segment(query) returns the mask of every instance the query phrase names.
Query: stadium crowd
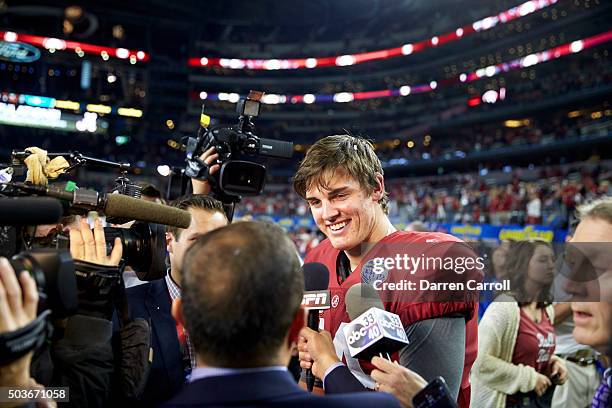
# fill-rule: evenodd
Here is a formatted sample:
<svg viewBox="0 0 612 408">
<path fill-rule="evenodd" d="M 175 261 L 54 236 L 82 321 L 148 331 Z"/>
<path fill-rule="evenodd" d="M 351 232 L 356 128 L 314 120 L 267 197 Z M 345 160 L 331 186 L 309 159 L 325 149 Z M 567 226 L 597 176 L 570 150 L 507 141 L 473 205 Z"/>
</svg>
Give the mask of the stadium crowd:
<svg viewBox="0 0 612 408">
<path fill-rule="evenodd" d="M 496 183 L 483 176 L 473 175 L 461 175 L 432 179 L 395 179 L 387 182 L 390 198 L 389 215 L 403 221 L 414 220 L 443 223 L 489 223 L 494 225 L 509 224 L 541 224 L 559 228 L 567 227 L 572 213 L 576 206 L 591 199 L 612 194 L 610 167 L 604 164 L 591 169 L 576 167 L 564 171 L 559 167 L 542 167 L 539 171 L 539 179 L 531 181 L 521 180 L 520 171 L 513 175 L 511 182 Z M 240 213 L 274 216 L 307 216 L 309 211 L 305 202 L 291 190 L 288 185 L 274 185 L 267 188 L 268 192 L 261 196 L 245 198 L 239 209 Z"/>
</svg>

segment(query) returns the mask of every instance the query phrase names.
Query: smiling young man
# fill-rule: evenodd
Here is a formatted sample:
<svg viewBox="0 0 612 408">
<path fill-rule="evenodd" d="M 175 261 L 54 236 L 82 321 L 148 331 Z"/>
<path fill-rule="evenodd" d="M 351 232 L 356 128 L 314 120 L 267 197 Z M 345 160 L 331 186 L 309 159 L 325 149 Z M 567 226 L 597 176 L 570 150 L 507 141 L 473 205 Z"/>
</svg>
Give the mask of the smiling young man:
<svg viewBox="0 0 612 408">
<path fill-rule="evenodd" d="M 307 254 L 305 262 L 321 262 L 331 271 L 329 285 L 332 307 L 321 314 L 322 326 L 334 336 L 338 357 L 344 360 L 354 376 L 366 387 L 374 388 L 374 383 L 367 373 L 371 368 L 367 363 L 350 358 L 346 350 L 341 327 L 350 321 L 343 298 L 350 287 L 362 281 L 362 276 L 368 276 L 367 262 L 382 252 L 391 257 L 394 249 L 415 257 L 423 255 L 422 251 L 447 254 L 451 252 L 470 256 L 474 253 L 457 238 L 445 234 L 428 232 L 405 232 L 396 230 L 387 216 L 388 195 L 385 190 L 382 166 L 369 141 L 348 135 L 336 135 L 321 139 L 310 148 L 300 165 L 293 182 L 295 191 L 308 202 L 314 221 L 328 238 Z M 476 303 L 468 301 L 444 302 L 418 299 L 404 293 L 388 294 L 384 308 L 399 315 L 411 344 L 399 352 L 400 363 L 430 380 L 439 375 L 445 378 L 454 396 L 458 396 L 463 407 L 469 402 L 469 385 L 468 374 L 476 355 L 477 344 Z M 327 393 L 344 391 L 331 389 L 323 378 Z M 325 377 L 335 374 L 333 366 Z"/>
</svg>

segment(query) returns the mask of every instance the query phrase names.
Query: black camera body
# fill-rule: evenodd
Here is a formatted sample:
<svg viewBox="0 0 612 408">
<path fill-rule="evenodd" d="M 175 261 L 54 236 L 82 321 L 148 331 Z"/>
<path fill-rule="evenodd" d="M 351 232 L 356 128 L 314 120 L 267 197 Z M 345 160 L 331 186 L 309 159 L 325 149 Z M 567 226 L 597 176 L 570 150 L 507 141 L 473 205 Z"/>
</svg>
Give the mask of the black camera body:
<svg viewBox="0 0 612 408">
<path fill-rule="evenodd" d="M 111 253 L 116 238 L 120 238 L 123 248 L 122 265 L 133 269 L 139 279 L 143 281 L 150 281 L 159 279 L 164 277 L 167 271 L 165 254 L 166 250 L 165 234 L 166 230 L 164 225 L 159 224 L 136 221 L 129 228 L 109 227 L 104 228 L 106 252 Z M 37 247 L 53 248 L 59 250 L 68 250 L 70 245 L 69 236 L 65 233 L 57 233 L 50 237 L 35 240 Z"/>
<path fill-rule="evenodd" d="M 251 91 L 246 99 L 240 100 L 237 105 L 237 111 L 240 115 L 238 125 L 209 127 L 210 118 L 202 112 L 200 119 L 201 126 L 197 138 L 189 137 L 186 146 L 186 161 L 185 176 L 197 179 L 206 179 L 211 183 L 213 193 L 222 201 L 228 203 L 238 202 L 242 196 L 252 196 L 261 194 L 265 183 L 266 170 L 263 165 L 249 160 L 242 160 L 240 158 L 260 156 L 278 158 L 291 158 L 293 154 L 293 143 L 289 142 L 262 138 L 256 135 L 253 121 L 259 114 L 263 92 Z M 217 174 L 210 176 L 208 172 L 208 166 L 198 157 L 205 151 L 213 146 L 219 156 L 218 163 L 221 167 Z"/>
<path fill-rule="evenodd" d="M 75 267 L 69 252 L 48 248 L 36 248 L 27 251 L 23 251 L 13 256 L 9 261 L 17 274 L 24 270 L 28 272 L 36 282 L 39 294 L 38 314 L 47 309 L 51 310 L 55 318 L 63 318 L 71 315 L 77 310 L 77 283 L 75 275 Z"/>
</svg>

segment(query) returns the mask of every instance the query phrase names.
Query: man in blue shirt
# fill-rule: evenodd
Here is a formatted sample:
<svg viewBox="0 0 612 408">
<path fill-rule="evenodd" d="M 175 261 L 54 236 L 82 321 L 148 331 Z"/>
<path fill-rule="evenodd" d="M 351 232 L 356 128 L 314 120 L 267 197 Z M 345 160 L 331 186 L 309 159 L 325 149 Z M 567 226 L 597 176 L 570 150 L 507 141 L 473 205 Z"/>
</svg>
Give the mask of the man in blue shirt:
<svg viewBox="0 0 612 408">
<path fill-rule="evenodd" d="M 145 389 L 141 398 L 135 406 L 153 406 L 171 398 L 182 388 L 195 364 L 195 356 L 190 339 L 183 327 L 175 321 L 171 314 L 171 305 L 174 300 L 181 297 L 182 285 L 180 273 L 185 252 L 197 237 L 219 227 L 227 225 L 228 221 L 223 209 L 222 203 L 208 196 L 198 195 L 181 197 L 172 203 L 174 207 L 188 211 L 191 215 L 191 222 L 189 228 L 168 227 L 166 239 L 169 262 L 168 273 L 163 278 L 126 289 L 131 316 L 135 318 L 143 318 L 151 323 L 152 364 Z"/>
</svg>

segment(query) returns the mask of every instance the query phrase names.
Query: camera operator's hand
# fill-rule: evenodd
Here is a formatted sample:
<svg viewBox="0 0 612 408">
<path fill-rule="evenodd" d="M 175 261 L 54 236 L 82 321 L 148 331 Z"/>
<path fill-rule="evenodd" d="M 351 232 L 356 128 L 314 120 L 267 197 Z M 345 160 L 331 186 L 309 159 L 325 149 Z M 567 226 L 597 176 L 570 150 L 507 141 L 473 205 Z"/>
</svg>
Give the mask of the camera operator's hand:
<svg viewBox="0 0 612 408">
<path fill-rule="evenodd" d="M 307 327 L 301 328 L 298 344 L 300 366 L 305 369 L 311 369 L 314 376 L 322 380 L 327 370 L 327 369 L 335 363 L 340 362 L 337 356 L 330 332 L 325 331 L 317 332 Z"/>
<path fill-rule="evenodd" d="M 376 390 L 389 393 L 393 395 L 399 400 L 403 408 L 413 408 L 412 398 L 428 384 L 419 374 L 400 365 L 396 362 L 392 362 L 376 356 L 372 359 L 371 363 L 376 367 L 371 373 L 372 378 L 376 381 Z"/>
<path fill-rule="evenodd" d="M 0 333 L 12 332 L 29 324 L 35 319 L 37 314 L 38 294 L 35 281 L 26 271 L 21 272 L 18 279 L 13 269 L 6 258 L 0 258 Z M 30 387 L 35 383 L 30 378 L 30 365 L 33 353 L 32 352 L 5 366 L 0 366 L 0 386 L 9 387 Z"/>
<path fill-rule="evenodd" d="M 80 219 L 78 228 L 70 229 L 70 252 L 75 261 L 78 293 L 78 314 L 111 320 L 114 311 L 113 296 L 117 287 L 121 284 L 121 272 L 119 266 L 122 255 L 122 244 L 120 238 L 116 238 L 110 256 L 106 252 L 106 243 L 103 229 L 100 220 L 96 219 L 93 234 L 90 229 L 86 219 Z"/>
<path fill-rule="evenodd" d="M 199 158 L 209 166 L 209 175 L 213 175 L 220 170 L 220 164 L 214 164 L 219 157 L 215 150 L 214 146 L 204 152 Z M 211 193 L 211 186 L 208 180 L 199 180 L 192 178 L 191 180 L 192 182 L 193 194 L 203 194 L 205 195 Z"/>
<path fill-rule="evenodd" d="M 81 218 L 77 228 L 70 228 L 70 252 L 74 260 L 81 260 L 101 265 L 118 266 L 122 256 L 122 244 L 120 238 L 116 237 L 110 256 L 107 255 L 106 244 L 103 227 L 99 219 L 95 219 L 93 234 L 85 218 Z"/>
</svg>

